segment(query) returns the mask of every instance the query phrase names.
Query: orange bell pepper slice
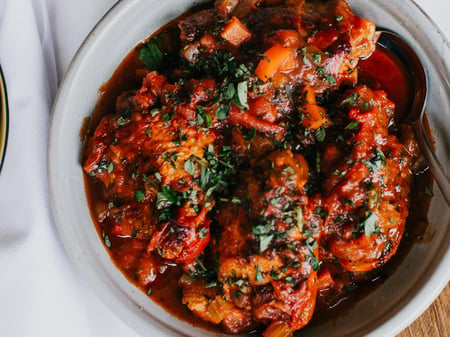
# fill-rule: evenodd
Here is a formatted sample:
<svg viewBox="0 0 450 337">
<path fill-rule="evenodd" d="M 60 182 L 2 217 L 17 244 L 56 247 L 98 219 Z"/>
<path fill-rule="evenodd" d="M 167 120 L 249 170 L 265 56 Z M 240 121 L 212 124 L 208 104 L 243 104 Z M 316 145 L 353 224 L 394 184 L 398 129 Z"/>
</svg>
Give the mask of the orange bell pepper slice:
<svg viewBox="0 0 450 337">
<path fill-rule="evenodd" d="M 255 68 L 255 73 L 261 81 L 266 82 L 273 77 L 276 72 L 283 68 L 284 71 L 289 69 L 284 65 L 287 60 L 291 61 L 290 62 L 289 67 L 295 66 L 295 62 L 291 62 L 295 59 L 295 50 L 291 48 L 284 47 L 277 43 L 270 48 L 264 53 L 264 57 L 260 61 L 256 69 Z"/>
<path fill-rule="evenodd" d="M 302 107 L 302 112 L 304 115 L 302 122 L 303 126 L 310 129 L 317 129 L 322 126 L 325 122 L 326 113 L 324 108 L 321 107 L 315 104 L 307 104 Z"/>
<path fill-rule="evenodd" d="M 315 94 L 315 90 L 311 87 L 307 86 L 302 90 L 302 105 L 301 112 L 304 115 L 302 121 L 303 126 L 310 129 L 317 129 L 323 125 L 328 121 L 327 115 L 325 109 L 317 105 Z"/>
</svg>

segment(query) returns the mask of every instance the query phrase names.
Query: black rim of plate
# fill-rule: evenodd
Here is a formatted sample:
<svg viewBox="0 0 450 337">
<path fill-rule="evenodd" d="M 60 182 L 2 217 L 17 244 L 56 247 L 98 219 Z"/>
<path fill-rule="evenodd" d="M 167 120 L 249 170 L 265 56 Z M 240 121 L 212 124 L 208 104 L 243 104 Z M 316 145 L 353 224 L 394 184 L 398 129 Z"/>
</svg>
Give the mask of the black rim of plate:
<svg viewBox="0 0 450 337">
<path fill-rule="evenodd" d="M 6 85 L 6 84 L 2 70 L 0 66 L 0 172 L 1 172 L 3 165 L 5 157 L 7 144 L 9 125 L 8 107 L 8 103 Z"/>
</svg>

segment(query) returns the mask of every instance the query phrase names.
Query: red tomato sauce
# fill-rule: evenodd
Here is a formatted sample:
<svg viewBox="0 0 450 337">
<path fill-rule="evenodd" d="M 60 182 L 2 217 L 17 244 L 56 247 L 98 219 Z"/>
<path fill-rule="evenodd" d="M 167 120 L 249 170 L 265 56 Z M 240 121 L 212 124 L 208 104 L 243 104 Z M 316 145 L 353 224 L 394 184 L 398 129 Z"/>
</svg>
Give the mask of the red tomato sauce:
<svg viewBox="0 0 450 337">
<path fill-rule="evenodd" d="M 410 99 L 412 95 L 410 84 L 408 80 L 408 72 L 401 60 L 392 52 L 385 48 L 377 44 L 377 48 L 374 52 L 368 59 L 360 61 L 358 66 L 360 70 L 359 75 L 359 82 L 365 84 L 374 89 L 376 88 L 387 92 L 389 97 L 396 105 L 396 113 L 399 119 L 406 114 L 407 114 L 410 103 Z"/>
</svg>

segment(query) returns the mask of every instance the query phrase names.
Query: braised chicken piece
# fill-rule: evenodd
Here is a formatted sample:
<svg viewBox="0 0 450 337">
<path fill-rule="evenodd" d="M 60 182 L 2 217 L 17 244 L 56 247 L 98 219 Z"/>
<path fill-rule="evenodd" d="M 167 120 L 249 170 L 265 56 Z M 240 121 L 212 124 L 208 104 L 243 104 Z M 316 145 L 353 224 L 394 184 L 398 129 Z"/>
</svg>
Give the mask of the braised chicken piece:
<svg viewBox="0 0 450 337">
<path fill-rule="evenodd" d="M 213 131 L 205 131 L 189 123 L 195 116 L 195 110 L 212 100 L 215 90 L 215 82 L 211 80 L 198 81 L 194 80 L 184 86 L 182 90 L 189 90 L 189 97 L 183 99 L 180 86 L 168 84 L 166 78 L 151 71 L 143 80 L 143 85 L 129 101 L 129 105 L 123 112 L 105 116 L 100 123 L 89 143 L 89 155 L 84 163 L 84 169 L 87 174 L 103 182 L 110 202 L 108 207 L 102 215 L 102 222 L 107 215 L 112 223 L 112 234 L 121 236 L 149 240 L 148 252 L 156 251 L 165 259 L 179 263 L 190 262 L 195 259 L 209 242 L 209 221 L 207 214 L 214 204 L 210 192 L 217 187 L 210 182 L 201 181 L 201 171 L 212 173 L 209 160 L 216 158 L 216 151 L 213 145 L 217 137 Z"/>
<path fill-rule="evenodd" d="M 325 244 L 346 270 L 355 271 L 369 271 L 386 263 L 396 252 L 403 234 L 409 205 L 409 193 L 412 176 L 410 169 L 412 156 L 396 136 L 390 135 L 388 131 L 394 117 L 394 104 L 388 100 L 385 93 L 381 91 L 373 91 L 366 87 L 358 87 L 353 90 L 346 91 L 340 104 L 348 111 L 348 124 L 344 127 L 349 133 L 345 143 L 331 143 L 326 147 L 322 163 L 326 177 L 324 184 L 324 207 L 328 214 L 322 228 Z"/>
<path fill-rule="evenodd" d="M 220 230 L 217 249 L 218 259 L 218 280 L 221 285 L 221 291 L 213 296 L 201 306 L 191 297 L 196 296 L 204 297 L 208 294 L 192 293 L 192 284 L 187 284 L 183 291 L 183 302 L 196 314 L 204 319 L 223 324 L 227 331 L 235 333 L 253 328 L 256 323 L 263 323 L 270 326 L 283 324 L 292 331 L 299 329 L 308 323 L 313 313 L 317 289 L 316 274 L 319 267 L 318 250 L 319 224 L 302 189 L 308 178 L 308 165 L 303 157 L 288 150 L 272 152 L 267 158 L 255 164 L 253 168 L 243 173 L 244 180 L 238 184 L 238 188 L 218 215 L 218 223 Z M 215 310 L 221 315 L 211 315 L 211 310 Z M 194 281 L 194 287 L 199 285 Z"/>
</svg>

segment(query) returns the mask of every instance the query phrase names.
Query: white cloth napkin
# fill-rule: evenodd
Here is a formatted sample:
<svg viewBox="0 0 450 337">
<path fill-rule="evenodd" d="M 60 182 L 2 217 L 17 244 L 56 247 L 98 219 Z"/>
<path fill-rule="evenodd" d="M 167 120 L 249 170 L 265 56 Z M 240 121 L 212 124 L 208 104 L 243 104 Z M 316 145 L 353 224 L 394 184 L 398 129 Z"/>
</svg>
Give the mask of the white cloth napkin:
<svg viewBox="0 0 450 337">
<path fill-rule="evenodd" d="M 58 84 L 77 49 L 90 30 L 116 0 L 0 0 L 0 62 L 6 78 L 9 102 L 10 122 L 9 137 L 5 161 L 0 177 L 0 337 L 137 337 L 136 333 L 127 326 L 99 301 L 74 270 L 59 240 L 49 206 L 47 180 L 47 135 L 51 108 Z M 429 12 L 445 32 L 450 36 L 450 22 L 447 18 L 450 8 L 450 0 L 431 1 L 417 0 Z"/>
<path fill-rule="evenodd" d="M 4 165 L 0 178 L 0 337 L 39 337 L 138 336 L 132 330 L 110 312 L 85 285 L 73 268 L 59 240 L 49 207 L 47 180 L 47 137 L 50 113 L 58 81 L 80 43 L 93 25 L 113 3 L 113 1 L 87 1 L 0 0 L 0 63 L 3 69 L 7 84 L 10 118 L 9 137 Z"/>
</svg>

